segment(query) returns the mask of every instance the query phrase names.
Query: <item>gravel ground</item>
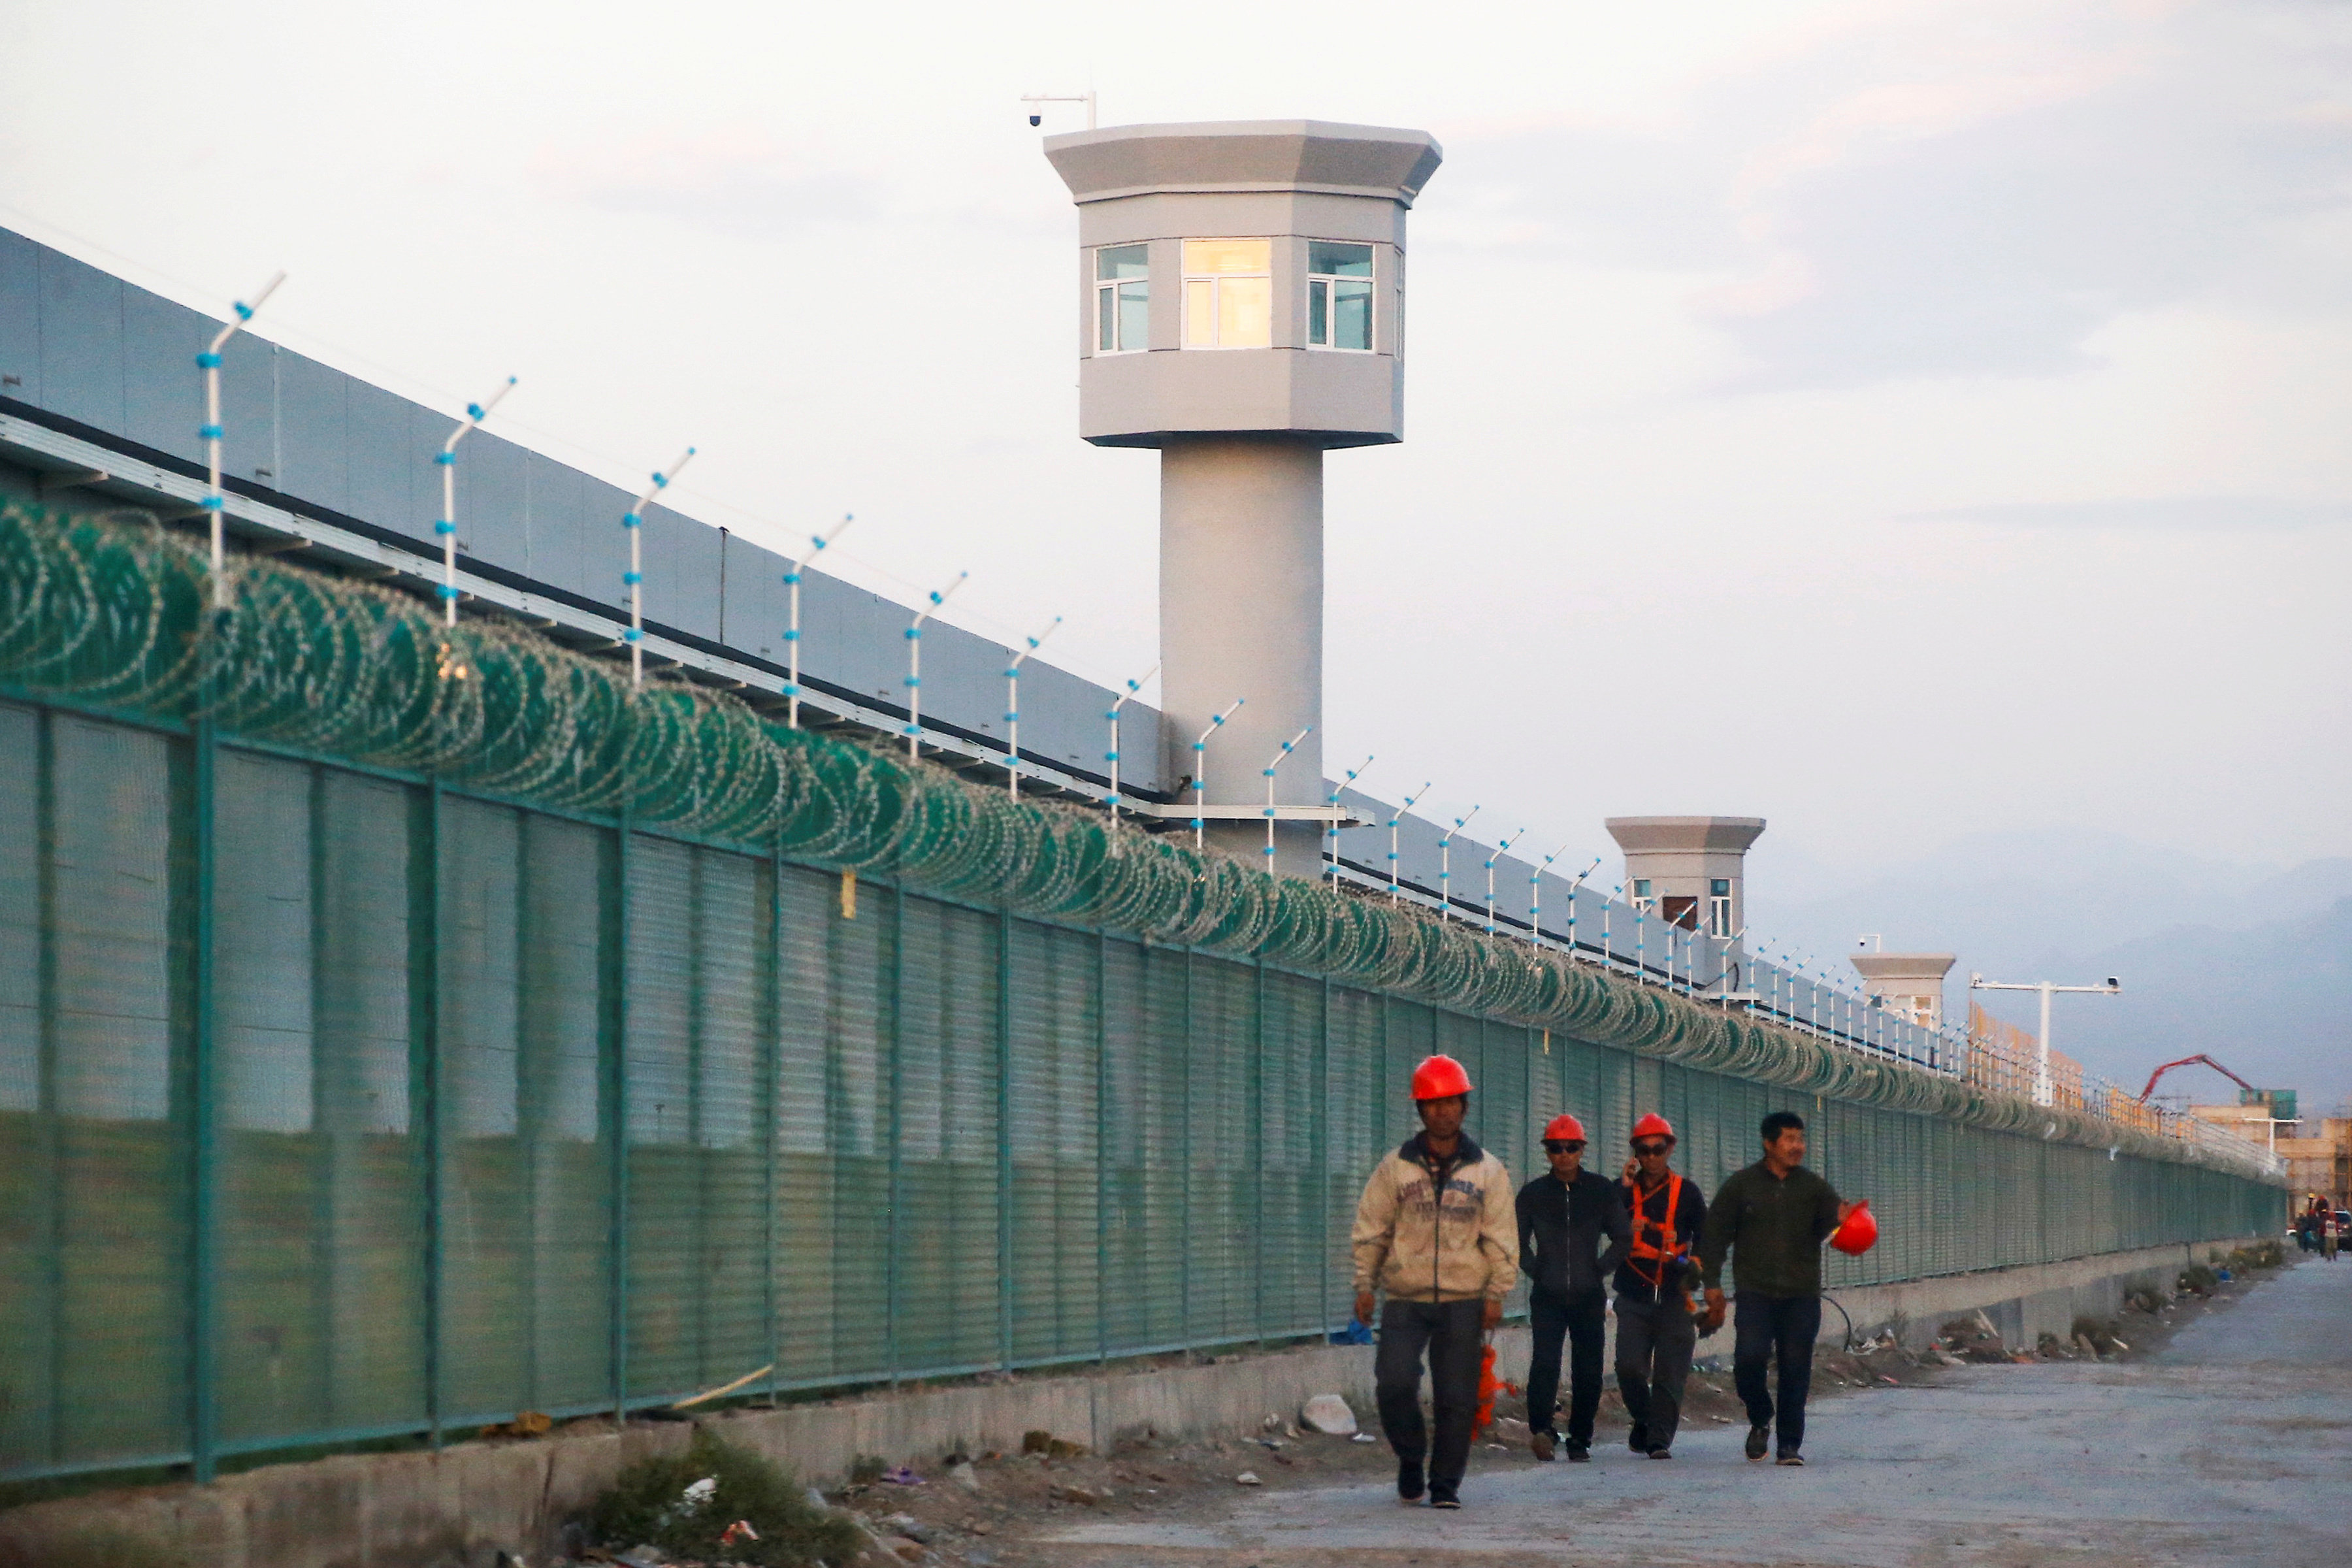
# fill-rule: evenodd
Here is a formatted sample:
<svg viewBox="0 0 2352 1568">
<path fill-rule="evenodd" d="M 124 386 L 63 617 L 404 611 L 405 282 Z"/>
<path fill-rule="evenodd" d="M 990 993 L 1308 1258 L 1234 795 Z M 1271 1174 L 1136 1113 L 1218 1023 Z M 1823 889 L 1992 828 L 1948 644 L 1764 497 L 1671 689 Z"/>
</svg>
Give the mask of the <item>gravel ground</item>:
<svg viewBox="0 0 2352 1568">
<path fill-rule="evenodd" d="M 1825 1359 L 1816 1381 L 1822 1392 L 1802 1470 L 1743 1463 L 1740 1423 L 1710 1419 L 1732 1409 L 1716 1376 L 1670 1464 L 1632 1456 L 1612 1422 L 1588 1466 L 1535 1465 L 1518 1442 L 1476 1450 L 1461 1514 L 1398 1506 L 1386 1447 L 1310 1436 L 1272 1450 L 1240 1439 L 1063 1461 L 1001 1460 L 978 1467 L 983 1490 L 959 1510 L 990 1531 L 976 1536 L 943 1516 L 920 1557 L 1022 1568 L 1288 1568 L 1307 1564 L 1517 1564 L 1596 1559 L 1654 1564 L 1824 1564 L 1845 1568 L 2135 1563 L 2161 1568 L 2258 1560 L 2267 1568 L 2352 1563 L 2352 1266 L 2311 1261 L 2115 1325 L 2131 1349 L 2121 1356 L 1918 1366 L 1899 1352 Z M 1266 1484 L 1248 1489 L 1232 1479 L 1244 1467 Z"/>
</svg>

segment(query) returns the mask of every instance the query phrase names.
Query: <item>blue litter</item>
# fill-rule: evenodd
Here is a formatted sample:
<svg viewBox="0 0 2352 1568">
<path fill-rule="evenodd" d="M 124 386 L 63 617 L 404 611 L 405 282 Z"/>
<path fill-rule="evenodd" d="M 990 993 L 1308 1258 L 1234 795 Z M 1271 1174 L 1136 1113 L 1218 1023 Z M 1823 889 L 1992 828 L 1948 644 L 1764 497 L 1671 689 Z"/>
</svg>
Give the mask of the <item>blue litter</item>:
<svg viewBox="0 0 2352 1568">
<path fill-rule="evenodd" d="M 1361 1321 L 1351 1320 L 1343 1329 L 1332 1331 L 1328 1337 L 1332 1344 L 1369 1344 L 1374 1342 L 1369 1327 Z"/>
</svg>

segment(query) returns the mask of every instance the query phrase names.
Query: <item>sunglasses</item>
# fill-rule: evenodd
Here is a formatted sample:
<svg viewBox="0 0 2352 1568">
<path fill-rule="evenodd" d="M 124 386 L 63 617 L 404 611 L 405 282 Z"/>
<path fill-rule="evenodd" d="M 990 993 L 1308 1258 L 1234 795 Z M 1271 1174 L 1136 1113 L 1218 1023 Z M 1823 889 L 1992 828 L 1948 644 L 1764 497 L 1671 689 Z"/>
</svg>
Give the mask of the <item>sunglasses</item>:
<svg viewBox="0 0 2352 1568">
<path fill-rule="evenodd" d="M 1662 1156 L 1669 1152 L 1671 1148 L 1671 1144 L 1661 1142 L 1645 1142 L 1633 1145 L 1633 1152 L 1636 1155 L 1644 1157 Z"/>
<path fill-rule="evenodd" d="M 1586 1146 L 1586 1140 L 1546 1140 L 1543 1145 L 1547 1152 L 1570 1152 L 1583 1150 Z"/>
</svg>

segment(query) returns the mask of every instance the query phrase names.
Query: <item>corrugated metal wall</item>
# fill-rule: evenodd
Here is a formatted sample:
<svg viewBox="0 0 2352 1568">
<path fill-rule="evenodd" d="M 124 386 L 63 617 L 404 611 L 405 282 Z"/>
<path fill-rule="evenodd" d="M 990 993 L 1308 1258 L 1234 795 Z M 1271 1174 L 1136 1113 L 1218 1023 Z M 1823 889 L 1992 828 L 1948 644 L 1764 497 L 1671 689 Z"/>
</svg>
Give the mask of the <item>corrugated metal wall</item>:
<svg viewBox="0 0 2352 1568">
<path fill-rule="evenodd" d="M 1758 1122 L 1781 1091 L 1250 963 L 859 884 L 852 916 L 833 872 L 135 723 L 0 703 L 0 1472 L 15 1477 L 219 1457 L 667 1400 L 774 1363 L 755 1388 L 843 1385 L 1322 1332 L 1348 1316 L 1347 1226 L 1365 1171 L 1414 1126 L 1403 1090 L 1412 1065 L 1433 1048 L 1463 1058 L 1478 1085 L 1471 1129 L 1524 1177 L 1540 1122 L 1567 1107 L 1612 1152 L 1640 1110 L 1662 1109 L 1683 1131 L 1681 1167 L 1710 1186 L 1752 1157 Z M 2264 1230 L 2280 1219 L 2279 1189 L 2207 1169 L 2104 1155 L 1864 1106 L 1810 1103 L 1817 1160 L 1845 1194 L 1873 1199 L 1885 1239 L 1865 1259 L 1832 1259 L 1832 1287 Z"/>
</svg>

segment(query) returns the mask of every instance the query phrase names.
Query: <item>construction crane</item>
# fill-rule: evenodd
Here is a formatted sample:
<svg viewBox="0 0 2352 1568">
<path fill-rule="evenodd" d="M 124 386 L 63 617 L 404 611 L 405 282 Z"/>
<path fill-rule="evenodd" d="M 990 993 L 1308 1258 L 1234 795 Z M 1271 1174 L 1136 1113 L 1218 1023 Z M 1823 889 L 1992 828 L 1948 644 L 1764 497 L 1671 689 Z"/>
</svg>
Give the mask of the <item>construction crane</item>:
<svg viewBox="0 0 2352 1568">
<path fill-rule="evenodd" d="M 2194 1065 L 2201 1065 L 2210 1068 L 2227 1077 L 2251 1093 L 2258 1092 L 2252 1085 L 2207 1055 L 2199 1054 L 2163 1064 L 2155 1069 L 2138 1099 L 2140 1103 L 2147 1103 L 2162 1077 L 2174 1068 Z"/>
</svg>

